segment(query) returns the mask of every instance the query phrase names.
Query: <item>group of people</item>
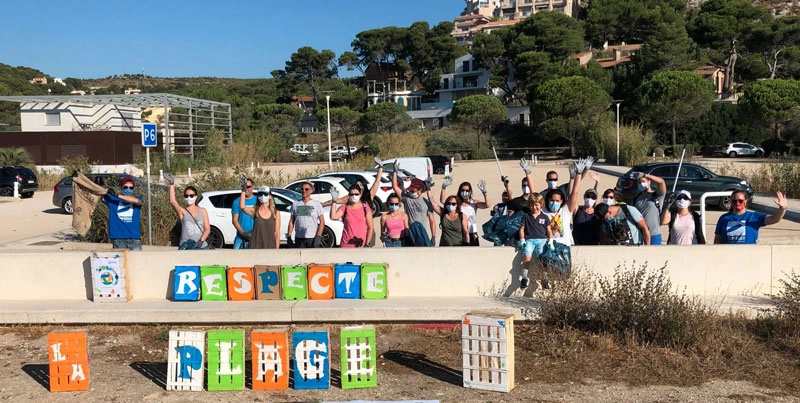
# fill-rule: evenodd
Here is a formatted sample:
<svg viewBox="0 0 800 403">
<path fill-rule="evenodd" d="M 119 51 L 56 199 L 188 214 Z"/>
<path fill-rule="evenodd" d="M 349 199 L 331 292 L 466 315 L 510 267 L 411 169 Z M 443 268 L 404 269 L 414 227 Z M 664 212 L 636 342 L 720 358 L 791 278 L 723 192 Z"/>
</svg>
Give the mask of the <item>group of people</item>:
<svg viewBox="0 0 800 403">
<path fill-rule="evenodd" d="M 667 244 L 681 245 L 706 244 L 699 215 L 690 209 L 693 197 L 688 190 L 679 190 L 666 201 L 667 188 L 663 178 L 640 172 L 633 172 L 639 191 L 630 205 L 618 201 L 615 189 L 607 189 L 600 195 L 597 190 L 600 175 L 590 170 L 594 159 L 590 157 L 570 163 L 570 181 L 559 186 L 558 172 L 551 171 L 546 174 L 546 188 L 537 193 L 531 171 L 531 162 L 523 159 L 519 162 L 524 174 L 520 196 L 513 197 L 507 176 L 500 177 L 504 188 L 500 202 L 492 210 L 493 216 L 510 216 L 521 212 L 520 228 L 506 244 L 517 246 L 524 255 L 523 263 L 527 270 L 533 257 L 540 255 L 550 240 L 567 245 L 663 245 L 662 226 L 667 226 Z M 432 196 L 432 177 L 424 181 L 414 178 L 404 187 L 398 179 L 399 167 L 396 162 L 391 177 L 393 193 L 387 197 L 387 213 L 381 216 L 379 228 L 374 228 L 370 204 L 381 183 L 377 180 L 369 187 L 362 181 L 353 184 L 344 197 L 332 189 L 328 218 L 343 221 L 342 247 L 373 247 L 377 233 L 385 247 L 434 246 L 439 234 L 439 246 L 479 246 L 477 211 L 491 206 L 484 179 L 476 183 L 481 197 L 475 198 L 471 182 L 462 182 L 454 194 L 448 194 L 447 188 L 453 184 L 452 178 L 444 178 L 438 200 Z M 280 247 L 281 219 L 268 186 L 254 187 L 252 179 L 241 177 L 241 194 L 232 205 L 232 222 L 237 231 L 233 249 L 276 249 Z M 785 214 L 788 202 L 781 192 L 777 193 L 778 212 L 770 215 L 746 210 L 747 193 L 735 190 L 731 196 L 731 208 L 717 222 L 713 243 L 756 243 L 759 227 L 779 222 Z M 142 200 L 132 192 L 136 182 L 129 176 L 120 180 L 120 195 L 105 194 L 102 201 L 109 207 L 109 237 L 115 248 L 141 249 L 139 217 Z M 292 204 L 286 239 L 289 247 L 304 248 L 320 247 L 326 218 L 323 203 L 311 198 L 315 187 L 308 182 L 301 185 L 302 198 Z M 200 196 L 194 186 L 185 186 L 183 205 L 176 200 L 174 178 L 168 174 L 163 175 L 168 184 L 170 204 L 178 215 L 181 225 L 180 249 L 207 249 L 210 225 L 207 211 L 197 205 Z M 594 181 L 594 186 L 583 191 L 583 205 L 578 204 L 582 180 L 589 175 Z M 375 158 L 379 168 L 375 178 L 382 176 L 383 162 Z M 523 285 L 528 282 L 524 272 Z"/>
</svg>

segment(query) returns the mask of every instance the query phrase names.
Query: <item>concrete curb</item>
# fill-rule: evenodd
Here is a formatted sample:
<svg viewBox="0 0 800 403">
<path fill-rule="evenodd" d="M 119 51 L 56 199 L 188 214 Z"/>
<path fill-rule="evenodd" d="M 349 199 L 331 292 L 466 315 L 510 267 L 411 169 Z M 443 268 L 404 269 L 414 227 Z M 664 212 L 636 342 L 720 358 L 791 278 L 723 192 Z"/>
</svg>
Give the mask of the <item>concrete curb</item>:
<svg viewBox="0 0 800 403">
<path fill-rule="evenodd" d="M 778 209 L 771 201 L 774 195 L 755 193 L 753 199 L 750 204 L 750 207 L 754 210 L 768 214 L 774 214 Z M 792 210 L 787 210 L 783 219 L 798 223 L 800 223 L 800 212 Z M 592 166 L 592 170 L 600 173 L 617 177 L 624 175 L 613 170 L 607 169 L 600 166 Z M 769 202 L 767 204 L 762 200 L 757 200 L 756 197 L 763 198 L 768 198 Z M 795 202 L 800 203 L 800 200 Z"/>
</svg>

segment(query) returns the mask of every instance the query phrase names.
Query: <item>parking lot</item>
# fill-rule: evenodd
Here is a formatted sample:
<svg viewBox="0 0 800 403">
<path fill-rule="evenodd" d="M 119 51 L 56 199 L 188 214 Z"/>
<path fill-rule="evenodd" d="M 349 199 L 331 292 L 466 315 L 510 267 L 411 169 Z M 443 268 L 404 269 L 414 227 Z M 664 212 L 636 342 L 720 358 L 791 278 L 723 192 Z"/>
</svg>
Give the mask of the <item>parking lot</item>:
<svg viewBox="0 0 800 403">
<path fill-rule="evenodd" d="M 60 209 L 52 205 L 52 190 L 36 191 L 34 198 L 22 200 L 0 197 L 0 218 L 5 223 L 0 231 L 0 249 L 60 248 L 74 233 L 71 229 L 71 216 L 63 214 Z M 477 193 L 476 182 L 481 179 L 486 180 L 491 204 L 499 203 L 502 190 L 498 168 L 495 161 L 457 161 L 453 174 L 454 183 L 453 190 L 446 193 L 455 193 L 457 183 L 469 180 Z M 759 244 L 791 244 L 800 243 L 800 223 L 784 220 L 778 224 L 762 228 L 760 232 Z M 536 188 L 542 188 L 546 173 L 551 170 L 557 171 L 562 182 L 568 178 L 568 161 L 545 161 L 535 166 L 533 172 Z M 511 189 L 516 197 L 520 191 L 520 182 L 523 176 L 518 161 L 508 160 L 500 163 L 504 174 L 508 175 L 511 181 Z M 730 162 L 744 166 L 753 167 L 762 162 L 754 159 L 720 159 L 708 159 L 702 163 L 713 170 L 723 163 Z M 289 176 L 313 166 L 328 164 L 285 164 L 270 166 Z M 706 224 L 706 232 L 712 240 L 714 227 L 722 211 L 713 209 L 708 212 Z M 617 178 L 612 175 L 601 173 L 598 191 L 614 187 Z M 489 210 L 478 210 L 478 222 L 483 223 L 489 219 Z M 583 189 L 594 185 L 594 181 L 588 180 L 583 183 Z M 437 184 L 434 190 L 434 197 L 438 198 L 440 188 Z M 440 184 L 444 176 L 436 175 L 436 183 Z M 490 246 L 488 242 L 481 240 L 481 246 Z M 606 167 L 610 170 L 620 168 Z M 665 225 L 661 231 L 667 231 Z M 376 229 L 379 222 L 376 218 Z M 379 241 L 377 247 L 381 247 Z"/>
</svg>

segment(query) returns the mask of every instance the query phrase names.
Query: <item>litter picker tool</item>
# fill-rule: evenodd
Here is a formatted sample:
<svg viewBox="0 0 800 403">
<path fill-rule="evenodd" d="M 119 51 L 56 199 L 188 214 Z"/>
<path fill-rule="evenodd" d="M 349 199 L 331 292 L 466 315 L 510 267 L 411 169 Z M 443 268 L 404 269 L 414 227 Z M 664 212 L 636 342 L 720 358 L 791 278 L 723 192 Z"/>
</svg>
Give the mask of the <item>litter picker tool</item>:
<svg viewBox="0 0 800 403">
<path fill-rule="evenodd" d="M 675 181 L 674 181 L 671 194 L 675 193 L 676 188 L 680 174 L 681 169 L 685 154 L 686 148 L 686 143 L 684 143 L 683 152 L 682 150 L 681 156 L 676 174 Z"/>
<path fill-rule="evenodd" d="M 501 177 L 504 177 L 503 172 L 494 146 L 492 146 L 492 151 L 493 149 L 494 154 Z"/>
</svg>

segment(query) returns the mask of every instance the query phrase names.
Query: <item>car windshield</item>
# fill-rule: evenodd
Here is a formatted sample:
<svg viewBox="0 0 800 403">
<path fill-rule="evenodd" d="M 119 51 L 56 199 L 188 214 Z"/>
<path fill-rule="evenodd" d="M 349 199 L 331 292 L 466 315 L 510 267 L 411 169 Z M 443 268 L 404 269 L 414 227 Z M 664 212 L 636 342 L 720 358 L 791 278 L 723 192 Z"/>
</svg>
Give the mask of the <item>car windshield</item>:
<svg viewBox="0 0 800 403">
<path fill-rule="evenodd" d="M 285 189 L 275 188 L 271 188 L 272 192 L 290 199 L 297 201 L 302 200 L 302 196 L 298 193 L 291 190 Z"/>
</svg>

